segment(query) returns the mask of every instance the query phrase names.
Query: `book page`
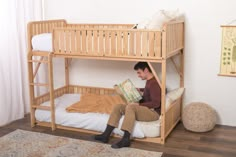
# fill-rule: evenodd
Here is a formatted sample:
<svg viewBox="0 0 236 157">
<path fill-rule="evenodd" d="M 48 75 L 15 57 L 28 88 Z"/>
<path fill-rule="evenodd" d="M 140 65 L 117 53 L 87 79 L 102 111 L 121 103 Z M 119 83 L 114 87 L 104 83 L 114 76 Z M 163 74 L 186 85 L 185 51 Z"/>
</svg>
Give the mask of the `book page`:
<svg viewBox="0 0 236 157">
<path fill-rule="evenodd" d="M 115 87 L 114 87 L 119 95 L 122 95 L 123 98 L 125 98 L 126 102 L 131 103 L 139 102 L 142 98 L 142 97 L 139 92 L 135 87 L 133 83 L 129 80 L 131 79 L 128 79 L 126 80 L 120 84 L 119 84 Z"/>
</svg>

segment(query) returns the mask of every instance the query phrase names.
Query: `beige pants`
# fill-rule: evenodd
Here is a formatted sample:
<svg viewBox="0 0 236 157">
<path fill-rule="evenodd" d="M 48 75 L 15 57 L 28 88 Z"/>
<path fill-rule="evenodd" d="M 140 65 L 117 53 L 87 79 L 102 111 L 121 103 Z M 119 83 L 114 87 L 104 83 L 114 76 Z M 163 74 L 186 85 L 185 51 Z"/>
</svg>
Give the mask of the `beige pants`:
<svg viewBox="0 0 236 157">
<path fill-rule="evenodd" d="M 155 111 L 148 108 L 149 107 L 134 105 L 127 105 L 117 104 L 119 105 L 115 105 L 108 121 L 108 125 L 118 128 L 119 121 L 122 115 L 124 115 L 124 120 L 121 129 L 130 132 L 128 133 L 132 133 L 134 125 L 136 120 L 139 121 L 154 121 L 159 119 L 159 114 Z"/>
</svg>

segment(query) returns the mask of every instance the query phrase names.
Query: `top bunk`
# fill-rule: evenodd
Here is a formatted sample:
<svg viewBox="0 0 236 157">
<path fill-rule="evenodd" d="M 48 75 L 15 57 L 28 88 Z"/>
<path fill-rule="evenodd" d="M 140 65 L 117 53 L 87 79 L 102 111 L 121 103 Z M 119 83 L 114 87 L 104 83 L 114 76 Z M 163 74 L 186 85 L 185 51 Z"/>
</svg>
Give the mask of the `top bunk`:
<svg viewBox="0 0 236 157">
<path fill-rule="evenodd" d="M 36 21 L 28 23 L 28 51 L 30 56 L 38 55 L 45 56 L 49 54 L 56 57 L 75 58 L 100 59 L 107 60 L 118 60 L 160 62 L 164 59 L 166 59 L 179 53 L 184 49 L 184 21 L 172 21 L 164 24 L 161 30 L 155 29 L 138 29 L 134 28 L 134 24 L 69 24 L 64 20 L 48 20 L 46 21 Z"/>
</svg>

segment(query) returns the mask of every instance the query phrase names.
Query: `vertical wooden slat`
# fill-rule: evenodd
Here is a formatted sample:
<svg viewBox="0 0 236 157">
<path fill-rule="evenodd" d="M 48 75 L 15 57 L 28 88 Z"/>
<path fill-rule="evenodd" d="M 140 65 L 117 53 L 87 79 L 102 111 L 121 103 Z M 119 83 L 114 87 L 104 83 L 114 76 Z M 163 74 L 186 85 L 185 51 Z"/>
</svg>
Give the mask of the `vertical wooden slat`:
<svg viewBox="0 0 236 157">
<path fill-rule="evenodd" d="M 112 56 L 116 56 L 116 34 L 115 36 L 116 32 L 114 31 L 112 31 L 111 34 L 111 54 Z"/>
<path fill-rule="evenodd" d="M 46 23 L 46 28 L 48 33 L 53 31 L 50 30 L 50 28 L 49 23 Z"/>
<path fill-rule="evenodd" d="M 103 38 L 104 40 L 103 35 L 103 30 L 99 30 L 99 52 L 102 56 L 104 53 L 104 41 Z"/>
<path fill-rule="evenodd" d="M 52 38 L 54 43 L 53 46 L 53 51 L 57 53 L 59 52 L 59 34 L 57 30 L 54 30 L 53 33 L 53 38 Z"/>
<path fill-rule="evenodd" d="M 87 39 L 88 45 L 87 43 L 88 47 L 88 54 L 93 54 L 92 49 L 93 48 L 92 45 L 93 40 L 92 39 L 92 32 L 93 31 L 89 30 L 87 32 Z"/>
<path fill-rule="evenodd" d="M 171 38 L 172 40 L 173 34 L 172 36 L 173 28 L 172 30 L 173 26 L 174 25 L 170 25 L 169 28 L 168 33 L 167 31 L 168 38 L 167 38 L 169 46 L 169 49 L 167 54 L 168 54 L 172 51 L 173 47 L 173 44 Z"/>
<path fill-rule="evenodd" d="M 95 30 L 93 32 L 93 50 L 96 55 L 98 54 L 98 32 L 99 31 Z"/>
<path fill-rule="evenodd" d="M 38 24 L 38 32 L 36 33 L 41 34 L 41 24 L 42 23 Z"/>
<path fill-rule="evenodd" d="M 128 46 L 128 32 L 127 31 L 123 31 L 123 54 L 124 56 L 128 56 L 128 49 L 129 51 Z"/>
<path fill-rule="evenodd" d="M 167 43 L 168 45 L 167 40 L 167 30 L 166 25 L 163 29 L 162 34 L 162 38 L 161 42 L 162 46 L 161 53 L 162 51 L 161 57 L 164 59 L 166 59 L 167 53 Z"/>
<path fill-rule="evenodd" d="M 86 30 L 82 30 L 82 53 L 85 54 L 87 53 L 87 43 Z"/>
<path fill-rule="evenodd" d="M 65 38 L 64 40 L 65 36 L 64 37 L 65 32 L 62 30 L 60 30 L 60 47 L 61 53 L 64 53 L 65 49 Z"/>
<path fill-rule="evenodd" d="M 165 45 L 166 48 L 166 52 L 165 50 L 166 56 L 167 56 L 170 50 L 170 46 L 168 38 L 169 39 L 170 38 L 169 34 L 170 36 L 169 30 L 170 32 L 169 27 L 166 26 L 166 30 L 165 33 L 162 34 L 167 34 L 165 36 L 167 37 L 165 39 L 166 43 L 165 41 L 166 47 Z M 163 44 L 163 41 L 162 42 Z"/>
<path fill-rule="evenodd" d="M 155 32 L 155 38 L 154 49 L 155 47 L 154 51 L 156 52 L 154 52 L 154 56 L 159 57 L 161 57 L 161 33 L 159 32 Z"/>
<path fill-rule="evenodd" d="M 110 46 L 111 48 L 110 43 L 110 31 L 105 31 L 105 53 L 106 55 L 110 55 Z"/>
<path fill-rule="evenodd" d="M 148 47 L 147 43 L 148 45 L 147 41 L 148 37 L 147 39 L 147 32 L 143 32 L 142 35 L 142 56 L 145 57 L 147 56 L 148 51 L 147 47 L 148 49 Z"/>
<path fill-rule="evenodd" d="M 38 24 L 38 27 L 37 34 L 41 34 L 41 24 L 42 23 Z"/>
<path fill-rule="evenodd" d="M 75 31 L 73 30 L 71 30 L 71 52 L 74 53 L 75 53 Z"/>
<path fill-rule="evenodd" d="M 31 40 L 32 36 L 34 36 L 36 33 L 35 29 L 36 30 L 35 28 L 36 26 L 32 24 L 28 24 L 29 26 L 28 30 L 29 30 L 33 33 L 30 34 L 30 38 L 27 39 L 30 40 Z M 31 30 L 30 28 L 31 26 Z"/>
<path fill-rule="evenodd" d="M 150 57 L 154 57 L 154 32 L 149 32 L 149 55 Z"/>
<path fill-rule="evenodd" d="M 52 31 L 53 25 L 52 27 L 53 23 L 49 23 L 48 28 L 49 26 L 49 32 L 53 32 Z"/>
<path fill-rule="evenodd" d="M 141 33 L 142 32 L 138 31 L 136 33 L 136 56 L 139 57 L 141 56 Z"/>
<path fill-rule="evenodd" d="M 117 56 L 122 56 L 122 44 L 121 31 L 117 31 Z"/>
<path fill-rule="evenodd" d="M 134 56 L 135 52 L 134 54 L 135 50 L 134 44 L 135 46 L 134 41 L 134 34 L 131 30 L 131 32 L 129 32 L 129 43 L 128 41 L 129 45 L 129 56 Z"/>
<path fill-rule="evenodd" d="M 44 24 L 42 24 L 42 28 L 41 32 L 42 34 L 45 30 L 45 33 L 47 33 L 47 30 L 46 23 Z"/>
<path fill-rule="evenodd" d="M 76 30 L 76 51 L 77 53 L 81 53 L 81 35 L 80 32 L 81 34 L 80 30 Z"/>
<path fill-rule="evenodd" d="M 70 45 L 71 41 L 70 43 L 71 35 L 71 31 L 67 31 L 69 30 L 65 31 L 66 39 L 65 37 L 66 42 L 65 40 L 66 45 L 65 48 L 65 53 L 69 54 L 71 50 L 70 49 Z"/>
<path fill-rule="evenodd" d="M 177 31 L 178 33 L 177 26 L 179 25 L 175 24 L 173 28 L 173 32 L 175 37 L 172 39 L 172 41 L 174 44 L 174 49 L 177 49 L 178 47 L 177 43 L 178 37 Z"/>
<path fill-rule="evenodd" d="M 35 30 L 34 34 L 39 34 L 38 28 L 38 24 L 35 25 Z"/>
</svg>

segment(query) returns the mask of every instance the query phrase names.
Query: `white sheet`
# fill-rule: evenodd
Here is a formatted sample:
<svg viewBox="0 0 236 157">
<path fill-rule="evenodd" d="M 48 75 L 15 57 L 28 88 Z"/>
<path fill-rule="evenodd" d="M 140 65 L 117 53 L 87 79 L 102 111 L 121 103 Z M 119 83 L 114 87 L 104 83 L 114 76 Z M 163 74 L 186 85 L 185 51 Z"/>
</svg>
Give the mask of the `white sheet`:
<svg viewBox="0 0 236 157">
<path fill-rule="evenodd" d="M 70 113 L 66 112 L 65 108 L 76 102 L 80 100 L 80 95 L 78 94 L 67 94 L 55 99 L 55 104 L 56 112 L 55 110 L 56 118 L 56 124 L 60 124 L 60 125 L 86 129 L 96 131 L 102 132 L 105 130 L 107 122 L 109 118 L 109 114 L 91 113 Z M 152 122 L 136 122 L 134 128 L 132 135 L 134 137 L 138 138 L 151 137 L 155 137 L 160 136 L 160 120 Z M 35 116 L 38 121 L 50 122 L 51 120 L 51 116 L 49 111 L 40 110 L 36 110 Z M 113 133 L 123 136 L 123 132 L 119 129 L 115 129 Z M 42 104 L 44 106 L 49 106 L 50 102 L 49 101 Z M 120 128 L 123 121 L 123 117 L 122 117 L 119 124 L 119 128 Z"/>
<path fill-rule="evenodd" d="M 36 51 L 43 51 L 52 52 L 52 34 L 50 33 L 42 33 L 44 34 L 39 34 L 32 37 L 32 42 L 31 40 L 33 50 Z"/>
</svg>

